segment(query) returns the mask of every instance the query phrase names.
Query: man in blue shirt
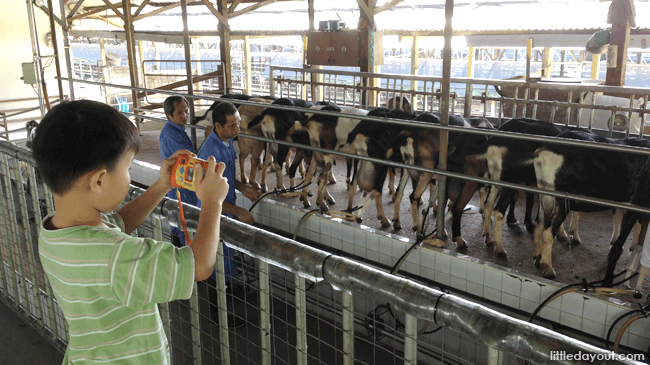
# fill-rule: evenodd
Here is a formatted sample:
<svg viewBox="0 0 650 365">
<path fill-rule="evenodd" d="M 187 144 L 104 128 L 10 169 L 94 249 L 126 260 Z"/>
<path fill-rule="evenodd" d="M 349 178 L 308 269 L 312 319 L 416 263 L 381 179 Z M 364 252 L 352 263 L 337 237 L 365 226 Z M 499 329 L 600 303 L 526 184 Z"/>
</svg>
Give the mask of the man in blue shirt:
<svg viewBox="0 0 650 365">
<path fill-rule="evenodd" d="M 206 139 L 197 157 L 205 160 L 210 156 L 214 156 L 217 162 L 224 162 L 226 167 L 223 176 L 227 178 L 229 183 L 229 191 L 222 205 L 222 214 L 228 217 L 237 219 L 247 224 L 255 224 L 255 219 L 247 209 L 236 206 L 236 200 L 235 189 L 241 191 L 243 195 L 252 201 L 257 200 L 260 196 L 260 192 L 236 179 L 236 154 L 233 145 L 233 138 L 238 135 L 241 118 L 236 107 L 231 103 L 223 102 L 214 109 L 212 115 L 213 130 Z M 227 282 L 236 279 L 236 268 L 233 259 L 233 250 L 224 245 L 225 273 Z M 201 203 L 199 200 L 199 208 Z"/>
<path fill-rule="evenodd" d="M 235 217 L 241 221 L 248 224 L 254 224 L 255 220 L 251 213 L 246 209 L 236 206 L 236 200 L 235 189 L 241 191 L 243 195 L 253 201 L 257 200 L 260 196 L 260 192 L 236 179 L 236 154 L 233 145 L 233 140 L 239 133 L 239 127 L 241 118 L 236 107 L 232 103 L 226 102 L 222 102 L 213 111 L 212 116 L 213 130 L 206 139 L 202 147 L 198 153 L 198 157 L 202 159 L 206 159 L 210 156 L 214 156 L 217 162 L 224 162 L 226 169 L 223 176 L 228 178 L 230 189 L 223 205 L 223 214 L 231 218 Z"/>
<path fill-rule="evenodd" d="M 193 145 L 189 137 L 186 133 L 184 127 L 187 123 L 189 118 L 189 110 L 187 100 L 182 96 L 173 95 L 167 98 L 163 104 L 163 108 L 168 120 L 166 124 L 161 131 L 159 138 L 159 147 L 161 160 L 168 158 L 178 150 L 185 149 L 195 153 Z M 186 204 L 198 205 L 198 201 L 195 192 L 185 189 L 180 189 L 181 199 Z M 172 226 L 172 242 L 177 246 L 185 246 L 186 244 L 184 235 L 181 229 Z M 172 189 L 166 196 L 176 201 L 176 189 Z"/>
</svg>

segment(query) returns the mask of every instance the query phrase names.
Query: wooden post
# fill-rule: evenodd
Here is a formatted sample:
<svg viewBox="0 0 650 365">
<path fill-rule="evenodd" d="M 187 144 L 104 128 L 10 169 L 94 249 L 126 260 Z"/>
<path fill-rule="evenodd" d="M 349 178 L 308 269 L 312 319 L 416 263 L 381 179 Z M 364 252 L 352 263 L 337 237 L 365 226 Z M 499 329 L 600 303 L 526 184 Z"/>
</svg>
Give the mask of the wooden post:
<svg viewBox="0 0 650 365">
<path fill-rule="evenodd" d="M 230 31 L 228 26 L 228 18 L 229 14 L 228 9 L 228 0 L 217 0 L 217 8 L 219 13 L 221 13 L 224 19 L 225 23 L 220 21 L 218 25 L 218 30 L 220 38 L 220 53 L 225 77 L 224 84 L 225 87 L 223 91 L 226 94 L 230 93 L 232 89 L 232 75 L 230 65 L 231 65 L 230 42 Z"/>
<path fill-rule="evenodd" d="M 609 47 L 617 46 L 617 52 L 616 67 L 607 69 L 605 84 L 611 86 L 624 86 L 625 82 L 627 55 L 627 51 L 629 43 L 630 27 L 630 21 L 633 21 L 632 0 L 613 0 L 610 6 L 611 24 L 611 30 L 610 43 Z"/>
<path fill-rule="evenodd" d="M 465 94 L 464 117 L 471 117 L 472 107 L 473 85 L 468 83 L 466 86 Z M 467 66 L 467 78 L 474 78 L 474 66 L 473 62 L 474 58 L 474 47 L 469 47 L 468 53 Z"/>
<path fill-rule="evenodd" d="M 549 47 L 544 47 L 542 55 L 542 62 L 541 77 L 551 77 L 551 74 L 553 70 L 552 64 L 553 60 L 553 49 Z"/>
<path fill-rule="evenodd" d="M 453 32 L 452 23 L 453 16 L 454 0 L 446 0 L 445 7 L 445 20 L 444 37 L 445 39 L 443 51 L 443 63 L 440 106 L 441 125 L 445 126 L 449 126 L 450 106 L 450 89 L 451 67 L 451 55 L 452 49 L 451 44 Z M 446 189 L 446 177 L 440 175 L 438 181 L 439 186 L 438 193 L 438 201 L 442 203 L 438 205 L 437 227 L 444 227 L 444 218 L 447 198 Z M 440 130 L 440 137 L 439 169 L 443 170 L 447 170 L 448 131 Z M 444 247 L 444 228 L 436 231 L 436 240 L 441 242 Z M 438 244 L 437 247 L 443 247 Z"/>
<path fill-rule="evenodd" d="M 193 84 L 190 42 L 188 24 L 187 0 L 181 0 L 182 19 L 183 25 L 184 47 L 185 60 L 187 83 L 187 91 L 188 95 L 193 95 Z M 192 122 L 195 116 L 194 98 L 188 98 L 188 106 L 190 113 L 189 121 Z M 192 128 L 191 131 L 191 139 L 195 149 L 197 149 L 197 142 L 196 129 Z"/>
<path fill-rule="evenodd" d="M 411 57 L 411 75 L 417 76 L 419 72 L 419 47 L 418 43 L 419 37 L 413 36 L 412 40 Z M 413 110 L 417 110 L 417 95 L 413 95 L 411 103 Z M 411 90 L 417 91 L 418 87 L 418 81 L 414 79 L 411 83 Z"/>
<path fill-rule="evenodd" d="M 139 40 L 137 43 L 138 48 L 139 60 L 138 65 L 142 65 L 142 78 L 143 82 L 139 85 L 144 88 L 144 82 L 145 66 L 144 68 L 145 53 L 144 48 L 143 41 Z"/>
<path fill-rule="evenodd" d="M 200 56 L 198 42 L 199 44 L 198 39 L 195 38 L 194 46 L 194 50 L 195 68 L 193 74 L 197 76 L 201 75 L 201 69 Z M 199 88 L 200 84 L 197 81 L 194 85 L 195 90 L 200 92 Z"/>
<path fill-rule="evenodd" d="M 374 0 L 357 0 L 360 8 L 366 7 L 367 11 L 360 11 L 360 23 L 366 25 L 359 32 L 359 50 L 360 72 L 375 72 L 374 57 L 373 51 L 374 31 Z M 362 96 L 361 104 L 364 107 L 376 106 L 376 101 L 375 92 L 371 91 L 366 91 Z M 374 78 L 365 78 L 365 85 L 368 87 L 373 87 L 375 83 Z"/>
<path fill-rule="evenodd" d="M 135 48 L 134 29 L 133 25 L 130 0 L 122 0 L 122 4 L 124 15 L 124 27 L 127 44 L 127 55 L 128 59 L 131 83 L 131 87 L 135 88 L 139 85 L 138 76 L 138 70 L 135 53 Z M 134 88 L 132 92 L 133 113 L 138 114 L 139 102 L 137 96 L 137 92 Z M 140 133 L 140 122 L 139 118 L 136 118 L 136 125 L 138 129 Z"/>
<path fill-rule="evenodd" d="M 592 80 L 597 80 L 599 75 L 600 69 L 600 59 L 601 55 L 599 54 L 592 54 L 591 77 Z"/>
<path fill-rule="evenodd" d="M 249 41 L 249 36 L 244 36 L 244 45 L 243 43 L 244 48 L 243 57 L 244 75 L 245 79 L 244 88 L 244 94 L 252 95 L 251 86 L 252 88 L 251 71 L 250 46 Z"/>
</svg>

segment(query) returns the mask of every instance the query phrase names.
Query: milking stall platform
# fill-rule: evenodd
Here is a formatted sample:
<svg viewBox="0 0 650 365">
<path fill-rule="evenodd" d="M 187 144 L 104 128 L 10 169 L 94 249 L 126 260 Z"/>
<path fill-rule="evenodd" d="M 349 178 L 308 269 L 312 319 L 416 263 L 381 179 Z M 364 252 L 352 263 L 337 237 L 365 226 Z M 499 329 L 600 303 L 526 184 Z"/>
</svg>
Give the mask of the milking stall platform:
<svg viewBox="0 0 650 365">
<path fill-rule="evenodd" d="M 488 120 L 496 129 L 511 118 L 532 117 L 564 126 L 583 126 L 604 137 L 650 136 L 650 51 L 649 3 L 629 0 L 594 1 L 483 1 L 356 0 L 301 1 L 285 0 L 122 0 L 30 0 L 7 3 L 0 17 L 1 50 L 8 56 L 0 99 L 0 364 L 61 364 L 70 336 L 67 324 L 38 256 L 38 233 L 42 217 L 54 211 L 52 195 L 37 174 L 30 148 L 33 129 L 50 108 L 66 100 L 93 99 L 112 105 L 136 124 L 143 143 L 130 168 L 131 184 L 125 203 L 135 198 L 158 179 L 160 165 L 159 134 L 166 121 L 161 102 L 171 94 L 188 98 L 192 117 L 201 117 L 221 95 L 240 94 L 330 102 L 342 107 L 370 110 L 404 97 L 416 113 L 440 112 L 441 125 L 429 126 L 444 143 L 450 114 Z M 190 299 L 159 304 L 160 317 L 170 345 L 171 364 L 345 364 L 447 364 L 451 365 L 552 364 L 641 364 L 650 362 L 650 278 L 632 278 L 630 285 L 641 293 L 623 289 L 624 275 L 616 278 L 615 292 L 599 286 L 606 269 L 612 231 L 612 211 L 582 214 L 579 227 L 582 244 L 554 241 L 552 256 L 557 277 L 545 279 L 533 263 L 534 241 L 523 224 L 526 191 L 539 193 L 541 189 L 448 172 L 446 148 L 439 148 L 440 167 L 432 169 L 397 162 L 396 166 L 521 190 L 514 210 L 519 223 L 503 227 L 504 256 L 485 243 L 478 193 L 467 204 L 460 229 L 468 247 L 459 249 L 451 239 L 451 222 L 430 210 L 422 231 L 445 241 L 442 249 L 422 243 L 414 230 L 409 196 L 414 189 L 407 183 L 399 213 L 402 228 L 381 227 L 374 202 L 360 218 L 347 214 L 346 154 L 335 150 L 334 183 L 325 186 L 336 202 L 323 212 L 316 204 L 316 184 L 311 185 L 310 207 L 305 207 L 293 191 L 279 191 L 274 172 L 267 172 L 267 193 L 253 203 L 237 191 L 237 204 L 251 211 L 256 221 L 252 226 L 223 217 L 220 236 L 236 253 L 237 279 L 227 287 L 223 258 L 216 258 L 216 280 L 196 283 Z M 181 225 L 178 201 L 165 198 L 133 235 L 171 242 L 171 228 Z M 650 208 L 556 192 L 557 196 L 650 214 Z M 196 231 L 200 209 L 186 204 L 183 209 L 190 236 Z M 615 270 L 624 274 L 632 259 L 630 233 Z M 294 144 L 253 134 L 244 124 L 234 148 L 245 138 L 272 143 Z M 185 126 L 195 146 L 202 144 L 206 124 Z M 392 218 L 394 205 L 385 182 L 381 197 L 388 219 Z M 371 117 L 372 122 L 413 126 L 411 121 Z M 420 218 L 431 197 L 427 188 L 418 207 Z M 237 105 L 260 106 L 247 100 L 230 100 Z M 361 191 L 355 191 L 353 207 L 361 204 Z M 500 131 L 470 132 L 502 137 Z M 509 19 L 499 28 L 494 28 L 494 19 Z M 283 184 L 289 187 L 289 177 L 282 171 Z M 642 147 L 631 152 L 650 156 Z M 250 178 L 250 159 L 243 165 Z M 267 104 L 267 108 L 295 109 Z M 316 146 L 301 146 L 322 153 Z"/>
</svg>

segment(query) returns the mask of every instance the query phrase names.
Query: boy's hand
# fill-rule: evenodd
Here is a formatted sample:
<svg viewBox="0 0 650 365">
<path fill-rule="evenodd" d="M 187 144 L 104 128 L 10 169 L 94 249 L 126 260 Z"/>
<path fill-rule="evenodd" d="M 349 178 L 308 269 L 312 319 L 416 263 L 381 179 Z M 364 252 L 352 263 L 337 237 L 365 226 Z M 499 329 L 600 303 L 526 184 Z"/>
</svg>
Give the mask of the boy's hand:
<svg viewBox="0 0 650 365">
<path fill-rule="evenodd" d="M 160 171 L 160 177 L 159 179 L 167 189 L 167 191 L 171 190 L 173 187 L 171 184 L 171 171 L 174 164 L 177 156 L 181 154 L 185 154 L 194 157 L 197 155 L 187 150 L 183 149 L 177 151 L 171 156 L 163 161 Z"/>
<path fill-rule="evenodd" d="M 201 201 L 203 206 L 208 201 L 213 201 L 219 204 L 222 204 L 228 192 L 229 186 L 227 179 L 222 176 L 225 169 L 225 165 L 222 161 L 217 165 L 215 158 L 211 155 L 208 159 L 208 167 L 206 170 L 204 176 L 202 167 L 200 164 L 196 164 L 194 168 L 194 175 L 193 177 L 195 189 L 197 197 Z M 215 171 L 215 166 L 217 167 L 217 171 Z"/>
</svg>

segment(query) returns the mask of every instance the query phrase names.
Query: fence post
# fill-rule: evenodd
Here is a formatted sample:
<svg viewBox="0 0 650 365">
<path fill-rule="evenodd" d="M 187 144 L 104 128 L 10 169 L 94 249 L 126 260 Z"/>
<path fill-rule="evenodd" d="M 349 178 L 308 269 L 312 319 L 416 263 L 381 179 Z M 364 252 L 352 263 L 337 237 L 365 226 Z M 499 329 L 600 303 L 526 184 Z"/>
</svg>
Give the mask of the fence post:
<svg viewBox="0 0 650 365">
<path fill-rule="evenodd" d="M 343 291 L 342 296 L 342 321 L 343 343 L 343 361 L 344 365 L 353 365 L 355 356 L 354 349 L 354 302 L 352 294 Z"/>
<path fill-rule="evenodd" d="M 269 266 L 267 262 L 259 260 L 259 276 L 260 306 L 260 328 L 262 363 L 264 365 L 271 365 L 271 328 L 270 313 L 271 309 L 270 304 L 270 283 Z"/>
<path fill-rule="evenodd" d="M 417 318 L 411 315 L 406 314 L 405 319 L 405 333 L 404 356 L 405 364 L 409 364 L 416 365 L 417 363 Z"/>
<path fill-rule="evenodd" d="M 296 341 L 297 363 L 299 365 L 307 365 L 307 339 L 306 316 L 306 290 L 305 279 L 297 274 L 294 274 L 295 288 L 296 323 Z"/>
</svg>

